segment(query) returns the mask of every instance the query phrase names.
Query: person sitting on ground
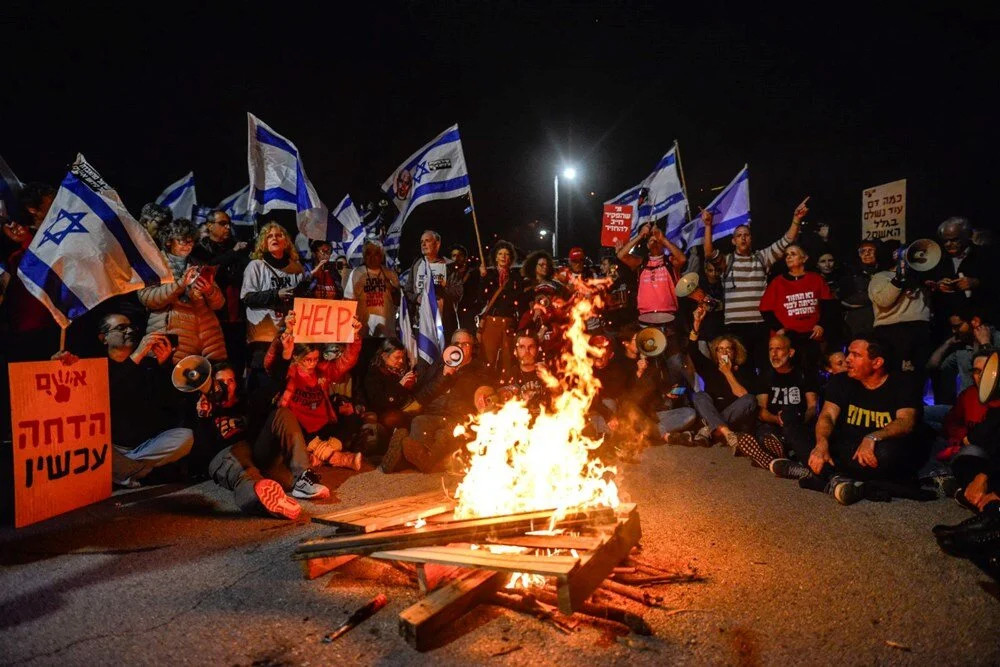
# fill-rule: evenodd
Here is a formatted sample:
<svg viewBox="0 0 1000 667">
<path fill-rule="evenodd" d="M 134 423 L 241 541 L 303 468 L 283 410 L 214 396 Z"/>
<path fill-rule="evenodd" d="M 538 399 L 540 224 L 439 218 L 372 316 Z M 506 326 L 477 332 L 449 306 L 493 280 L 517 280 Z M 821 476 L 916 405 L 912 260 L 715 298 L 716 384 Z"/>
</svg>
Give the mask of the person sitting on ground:
<svg viewBox="0 0 1000 667">
<path fill-rule="evenodd" d="M 265 477 L 255 464 L 247 430 L 246 405 L 239 395 L 236 374 L 226 361 L 213 366 L 213 385 L 210 392 L 201 395 L 198 400 L 198 439 L 213 456 L 207 466 L 208 474 L 216 484 L 232 492 L 236 505 L 243 511 L 254 515 L 264 509 L 272 516 L 294 520 L 301 514 L 301 508 L 295 500 L 287 495 L 279 482 Z"/>
<path fill-rule="evenodd" d="M 710 446 L 712 439 L 720 439 L 737 452 L 738 441 L 735 431 L 752 431 L 758 409 L 756 398 L 749 390 L 753 385 L 753 373 L 745 365 L 747 361 L 747 350 L 736 336 L 725 334 L 712 340 L 709 346 L 709 357 L 697 349 L 690 355 L 696 369 L 704 382 L 705 390 L 693 394 L 692 401 L 695 411 L 706 424 L 694 435 L 694 444 Z M 699 328 L 706 312 L 705 306 L 700 306 L 693 312 L 694 326 L 688 338 L 693 343 L 698 340 Z"/>
<path fill-rule="evenodd" d="M 989 410 L 1000 406 L 1000 399 L 993 399 L 984 405 L 979 399 L 979 388 L 982 378 L 982 374 L 989 356 L 996 348 L 982 347 L 974 355 L 972 361 L 972 369 L 973 385 L 965 388 L 959 395 L 955 403 L 945 415 L 939 429 L 944 442 L 936 448 L 935 457 L 938 461 L 947 462 L 953 459 L 968 444 L 967 437 L 973 428 L 984 420 Z"/>
<path fill-rule="evenodd" d="M 222 361 L 228 357 L 221 326 L 215 312 L 224 306 L 224 296 L 214 277 L 215 269 L 204 264 L 192 256 L 197 230 L 189 220 L 179 218 L 160 228 L 160 244 L 174 277 L 174 282 L 143 288 L 137 292 L 138 301 L 150 311 L 146 332 L 178 335 L 178 344 L 172 357 L 175 364 L 188 355 L 201 355 L 213 361 Z"/>
<path fill-rule="evenodd" d="M 448 458 L 464 444 L 460 439 L 452 437 L 452 429 L 476 411 L 475 398 L 477 388 L 493 384 L 494 378 L 484 364 L 474 358 L 476 342 L 473 333 L 459 328 L 451 337 L 451 344 L 461 348 L 464 357 L 460 366 L 448 366 L 440 359 L 427 369 L 425 377 L 415 396 L 421 411 L 412 421 L 409 429 L 397 428 L 393 433 L 380 467 L 383 473 L 394 473 L 406 462 L 423 472 L 431 472 L 442 466 Z"/>
<path fill-rule="evenodd" d="M 965 306 L 961 306 L 947 318 L 952 334 L 932 353 L 927 363 L 928 370 L 941 372 L 947 384 L 953 386 L 957 378 L 957 392 L 961 393 L 975 384 L 973 374 L 973 360 L 983 348 L 1000 348 L 1000 332 L 986 322 L 980 310 Z"/>
<path fill-rule="evenodd" d="M 838 348 L 827 353 L 824 357 L 824 362 L 823 371 L 830 376 L 846 372 L 847 371 L 846 356 L 844 352 Z"/>
<path fill-rule="evenodd" d="M 367 407 L 377 414 L 379 426 L 390 434 L 395 428 L 408 426 L 411 417 L 402 410 L 414 399 L 414 390 L 418 379 L 404 345 L 397 337 L 384 338 L 381 347 L 373 358 L 364 379 L 365 394 L 368 398 Z"/>
<path fill-rule="evenodd" d="M 360 349 L 360 321 L 354 318 L 355 339 L 335 361 L 321 360 L 320 346 L 313 344 L 295 344 L 294 339 L 294 312 L 285 317 L 286 329 L 277 334 L 265 358 L 264 367 L 280 390 L 274 408 L 269 414 L 254 444 L 254 459 L 267 477 L 279 481 L 284 489 L 291 489 L 291 496 L 302 499 L 320 499 L 330 497 L 329 489 L 321 484 L 311 468 L 322 463 L 360 469 L 361 453 L 350 455 L 343 451 L 343 442 L 349 442 L 354 434 L 345 432 L 340 426 L 337 412 L 329 400 L 328 387 L 346 377 L 357 360 Z"/>
<path fill-rule="evenodd" d="M 796 352 L 787 336 L 776 334 L 769 340 L 769 358 L 771 367 L 757 378 L 756 393 L 760 410 L 756 437 L 748 433 L 738 433 L 739 449 L 756 464 L 780 477 L 798 478 L 810 473 L 804 465 L 813 446 L 812 437 L 813 424 L 816 416 L 817 394 L 815 375 L 793 366 L 792 359 Z"/>
<path fill-rule="evenodd" d="M 826 282 L 821 275 L 805 268 L 808 256 L 800 246 L 794 243 L 787 246 L 784 253 L 787 272 L 778 276 L 768 284 L 760 301 L 760 312 L 774 333 L 783 334 L 790 340 L 798 355 L 800 363 L 808 373 L 815 374 L 818 369 L 820 353 L 820 343 L 824 338 L 824 331 L 835 329 L 836 303 Z"/>
<path fill-rule="evenodd" d="M 728 332 L 742 340 L 750 351 L 752 362 L 751 367 L 763 370 L 768 364 L 766 351 L 768 335 L 764 327 L 758 326 L 764 322 L 758 308 L 767 284 L 767 274 L 773 264 L 779 260 L 786 247 L 795 241 L 799 233 L 801 221 L 808 213 L 807 198 L 795 209 L 790 226 L 782 237 L 763 250 L 753 251 L 750 225 L 740 225 L 735 228 L 732 238 L 733 252 L 722 258 L 713 244 L 713 213 L 703 210 L 702 217 L 704 228 L 704 254 L 706 262 L 715 262 L 722 271 L 722 282 L 725 295 L 725 325 Z"/>
<path fill-rule="evenodd" d="M 800 479 L 800 486 L 830 493 L 842 504 L 852 504 L 866 496 L 865 482 L 880 480 L 905 483 L 915 482 L 916 473 L 927 458 L 930 449 L 914 433 L 920 414 L 921 402 L 918 388 L 906 374 L 888 368 L 886 345 L 873 335 L 855 337 L 848 348 L 847 373 L 834 376 L 827 386 L 826 397 L 815 427 L 816 441 L 807 461 L 813 475 Z"/>
<path fill-rule="evenodd" d="M 181 394 L 174 389 L 170 380 L 172 346 L 166 334 L 152 331 L 136 343 L 136 331 L 127 316 L 112 312 L 101 319 L 98 338 L 107 348 L 112 450 L 112 480 L 115 485 L 134 489 L 154 468 L 176 462 L 188 454 L 193 446 L 194 435 L 191 429 L 178 427 L 183 422 Z"/>
</svg>

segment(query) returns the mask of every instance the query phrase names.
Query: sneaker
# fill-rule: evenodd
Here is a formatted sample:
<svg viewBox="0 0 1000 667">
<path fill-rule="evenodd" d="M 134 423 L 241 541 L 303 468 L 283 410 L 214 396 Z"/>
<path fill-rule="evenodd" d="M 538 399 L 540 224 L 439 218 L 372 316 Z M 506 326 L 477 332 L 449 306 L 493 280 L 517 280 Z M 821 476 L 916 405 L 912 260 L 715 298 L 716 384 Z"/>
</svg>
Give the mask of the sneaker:
<svg viewBox="0 0 1000 667">
<path fill-rule="evenodd" d="M 724 434 L 724 443 L 731 448 L 733 456 L 746 456 L 740 449 L 738 436 L 735 432 L 729 431 Z"/>
<path fill-rule="evenodd" d="M 295 521 L 301 513 L 301 506 L 292 498 L 285 494 L 284 490 L 278 482 L 270 479 L 259 480 L 254 485 L 254 491 L 259 501 L 270 514 L 279 518 L 284 518 Z"/>
<path fill-rule="evenodd" d="M 850 505 L 856 503 L 864 498 L 864 483 L 844 477 L 835 476 L 830 479 L 827 488 L 829 493 L 842 505 Z"/>
<path fill-rule="evenodd" d="M 403 461 L 403 443 L 409 435 L 408 429 L 403 428 L 395 428 L 389 442 L 387 450 L 382 459 L 379 468 L 383 473 L 391 473 L 395 472 L 400 468 Z"/>
<path fill-rule="evenodd" d="M 955 476 L 948 474 L 931 476 L 928 481 L 930 486 L 937 494 L 939 498 L 954 498 L 956 493 L 959 489 L 959 484 Z"/>
<path fill-rule="evenodd" d="M 769 470 L 777 477 L 785 479 L 802 479 L 812 474 L 811 470 L 806 466 L 786 458 L 773 459 L 769 466 Z"/>
<path fill-rule="evenodd" d="M 323 499 L 330 497 L 330 490 L 325 486 L 319 483 L 319 477 L 310 470 L 305 470 L 296 481 L 291 494 L 294 498 L 313 500 Z"/>
<path fill-rule="evenodd" d="M 681 431 L 679 432 L 669 432 L 664 437 L 664 441 L 669 445 L 692 446 L 693 442 L 692 434 L 687 431 Z"/>
<path fill-rule="evenodd" d="M 345 452 L 340 451 L 333 452 L 327 462 L 331 467 L 339 467 L 352 469 L 356 471 L 360 471 L 362 460 L 362 456 L 360 452 Z"/>
<path fill-rule="evenodd" d="M 130 477 L 122 480 L 113 480 L 113 484 L 119 488 L 128 489 L 137 489 L 141 487 L 141 485 L 139 481 Z"/>
<path fill-rule="evenodd" d="M 712 447 L 711 436 L 711 430 L 706 426 L 699 429 L 693 437 L 692 441 L 694 445 L 705 447 Z"/>
</svg>

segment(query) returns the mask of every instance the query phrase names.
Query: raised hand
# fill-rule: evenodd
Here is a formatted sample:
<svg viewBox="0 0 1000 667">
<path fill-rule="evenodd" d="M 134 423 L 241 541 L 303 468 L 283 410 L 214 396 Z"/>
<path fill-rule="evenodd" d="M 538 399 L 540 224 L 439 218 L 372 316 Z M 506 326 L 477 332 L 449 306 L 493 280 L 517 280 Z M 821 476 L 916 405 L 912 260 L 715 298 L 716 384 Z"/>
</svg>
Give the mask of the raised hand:
<svg viewBox="0 0 1000 667">
<path fill-rule="evenodd" d="M 796 222 L 800 222 L 808 214 L 809 210 L 807 206 L 810 196 L 807 196 L 796 208 L 793 215 L 793 220 Z"/>
</svg>

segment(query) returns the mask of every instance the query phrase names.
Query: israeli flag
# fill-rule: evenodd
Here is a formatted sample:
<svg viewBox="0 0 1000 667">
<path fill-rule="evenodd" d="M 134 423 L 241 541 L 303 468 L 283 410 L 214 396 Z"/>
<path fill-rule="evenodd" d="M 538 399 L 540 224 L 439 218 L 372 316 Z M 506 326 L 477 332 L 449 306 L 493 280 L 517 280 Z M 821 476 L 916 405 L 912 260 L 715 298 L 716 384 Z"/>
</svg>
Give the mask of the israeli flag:
<svg viewBox="0 0 1000 667">
<path fill-rule="evenodd" d="M 713 240 L 732 235 L 736 227 L 751 223 L 749 193 L 748 164 L 732 180 L 705 209 L 713 213 Z M 694 243 L 702 242 L 704 234 L 704 228 L 700 216 L 696 216 L 685 226 L 683 234 L 689 248 Z"/>
<path fill-rule="evenodd" d="M 664 230 L 668 238 L 679 235 L 680 230 L 687 221 L 688 205 L 681 183 L 676 163 L 676 145 L 658 161 L 652 172 L 642 183 L 627 190 L 605 203 L 611 205 L 631 205 L 636 213 L 633 217 L 631 235 L 635 235 L 642 224 L 665 219 Z"/>
<path fill-rule="evenodd" d="M 296 210 L 298 229 L 310 239 L 325 240 L 328 218 L 328 209 L 319 198 L 313 186 L 306 175 L 300 153 L 293 143 L 275 132 L 252 114 L 248 113 L 248 163 L 251 194 L 249 201 L 249 215 L 252 221 L 257 215 L 273 210 Z"/>
<path fill-rule="evenodd" d="M 233 225 L 253 225 L 253 221 L 249 214 L 249 194 L 250 186 L 248 185 L 222 200 L 216 207 L 228 214 Z"/>
<path fill-rule="evenodd" d="M 194 173 L 190 172 L 182 178 L 169 186 L 156 198 L 155 202 L 171 210 L 175 219 L 180 218 L 191 220 L 196 203 L 196 197 Z"/>
<path fill-rule="evenodd" d="M 412 322 L 409 313 L 408 307 L 408 302 L 406 298 L 401 298 L 399 317 L 400 339 L 406 350 L 411 364 L 415 363 L 417 356 L 417 345 L 416 340 L 413 335 Z"/>
<path fill-rule="evenodd" d="M 4 160 L 0 156 L 0 217 L 16 218 L 20 208 L 19 206 L 18 195 L 23 185 Z"/>
<path fill-rule="evenodd" d="M 339 239 L 345 241 L 351 240 L 358 234 L 364 237 L 364 224 L 360 213 L 349 195 L 345 195 L 331 214 L 331 223 L 339 223 L 339 227 L 334 224 L 328 224 L 326 239 L 332 241 Z"/>
<path fill-rule="evenodd" d="M 425 202 L 462 196 L 470 192 L 469 178 L 457 124 L 450 127 L 410 157 L 391 174 L 381 188 L 400 212 L 387 231 L 385 241 L 386 249 L 398 250 L 403 225 L 411 212 L 415 207 Z"/>
<path fill-rule="evenodd" d="M 109 188 L 94 190 L 91 184 L 103 181 L 80 154 L 57 191 L 50 210 L 19 264 L 18 275 L 28 290 L 45 305 L 62 328 L 109 297 L 162 283 L 174 282 L 165 259 L 148 233 L 128 212 L 115 191 Z"/>
<path fill-rule="evenodd" d="M 424 273 L 424 291 L 420 300 L 419 309 L 419 318 L 417 338 L 417 354 L 431 365 L 440 358 L 444 348 L 444 332 L 442 319 L 438 307 L 433 273 L 428 262 L 424 261 L 421 265 L 421 269 Z"/>
</svg>

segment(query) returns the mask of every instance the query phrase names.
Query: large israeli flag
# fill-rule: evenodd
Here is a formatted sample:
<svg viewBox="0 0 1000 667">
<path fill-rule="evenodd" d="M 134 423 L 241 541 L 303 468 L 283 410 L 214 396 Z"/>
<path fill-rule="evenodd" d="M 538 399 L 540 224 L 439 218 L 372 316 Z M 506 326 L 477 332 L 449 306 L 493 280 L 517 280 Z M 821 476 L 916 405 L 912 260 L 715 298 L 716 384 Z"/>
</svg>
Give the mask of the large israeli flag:
<svg viewBox="0 0 1000 667">
<path fill-rule="evenodd" d="M 18 195 L 23 185 L 4 160 L 0 156 L 0 216 L 5 216 L 12 219 L 17 218 L 19 209 Z"/>
<path fill-rule="evenodd" d="M 705 209 L 713 213 L 713 240 L 732 235 L 737 227 L 751 222 L 749 194 L 748 164 L 732 180 Z M 684 228 L 683 236 L 689 248 L 694 243 L 702 242 L 704 234 L 704 227 L 699 216 L 695 216 Z"/>
<path fill-rule="evenodd" d="M 196 197 L 194 173 L 191 172 L 169 186 L 156 198 L 155 202 L 171 210 L 174 219 L 181 218 L 192 220 L 194 209 L 196 205 Z"/>
<path fill-rule="evenodd" d="M 659 160 L 653 171 L 638 185 L 628 189 L 604 204 L 613 205 L 631 205 L 636 213 L 633 218 L 631 234 L 635 235 L 642 224 L 666 219 L 662 226 L 668 238 L 676 236 L 687 221 L 688 204 L 682 187 L 676 162 L 676 145 Z"/>
<path fill-rule="evenodd" d="M 73 166 L 62 182 L 49 211 L 19 264 L 18 275 L 27 289 L 49 309 L 62 328 L 109 297 L 174 280 L 165 259 L 144 228 L 130 215 L 113 189 L 93 186 L 105 183 L 80 154 Z"/>
<path fill-rule="evenodd" d="M 249 214 L 249 194 L 250 186 L 248 185 L 219 202 L 218 209 L 227 212 L 233 225 L 253 225 L 253 220 Z"/>
<path fill-rule="evenodd" d="M 248 163 L 251 194 L 249 201 L 249 215 L 252 221 L 259 214 L 272 210 L 296 210 L 298 228 L 308 239 L 325 240 L 328 218 L 328 209 L 319 198 L 313 186 L 306 175 L 300 153 L 293 143 L 275 132 L 252 114 L 248 113 Z"/>
<path fill-rule="evenodd" d="M 386 179 L 382 188 L 400 212 L 387 231 L 385 241 L 386 249 L 397 250 L 405 221 L 415 207 L 429 201 L 458 197 L 469 193 L 470 187 L 468 174 L 457 123 L 450 127 L 410 157 Z"/>
<path fill-rule="evenodd" d="M 442 319 L 438 307 L 433 275 L 428 262 L 424 261 L 421 265 L 421 269 L 424 273 L 424 290 L 420 300 L 418 312 L 419 319 L 416 345 L 419 357 L 432 364 L 440 358 L 444 348 L 444 332 Z"/>
</svg>

